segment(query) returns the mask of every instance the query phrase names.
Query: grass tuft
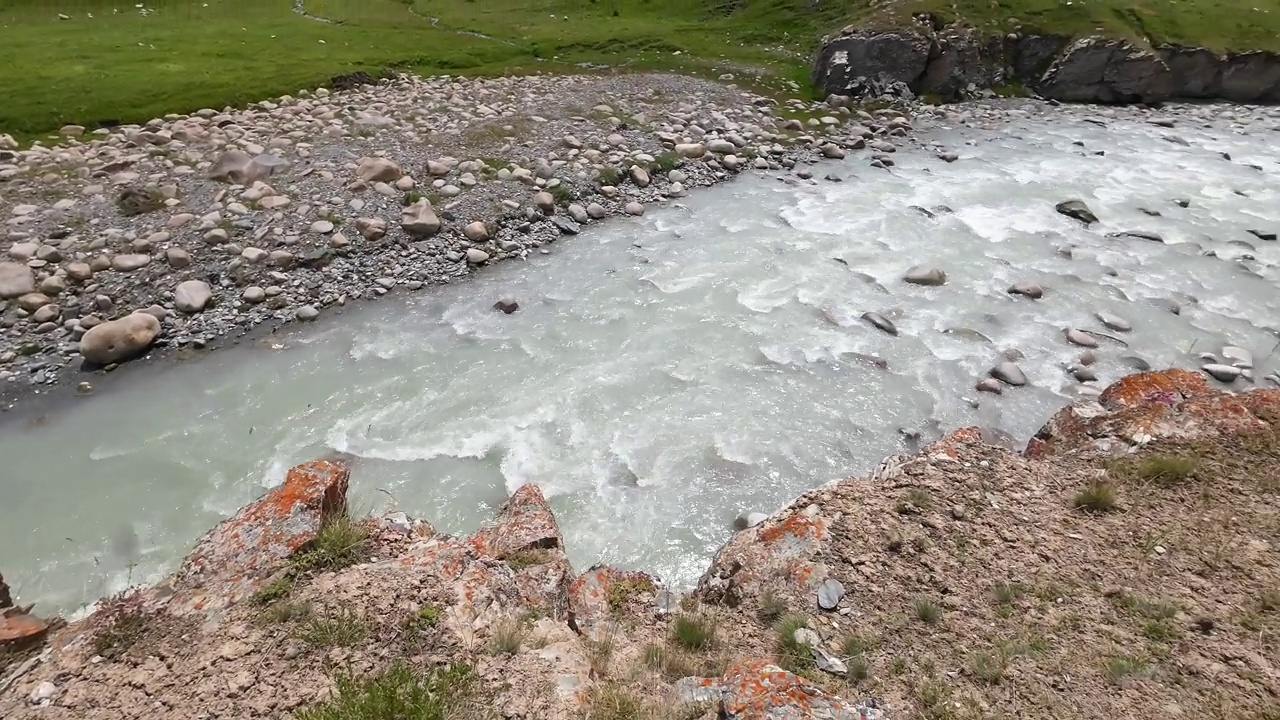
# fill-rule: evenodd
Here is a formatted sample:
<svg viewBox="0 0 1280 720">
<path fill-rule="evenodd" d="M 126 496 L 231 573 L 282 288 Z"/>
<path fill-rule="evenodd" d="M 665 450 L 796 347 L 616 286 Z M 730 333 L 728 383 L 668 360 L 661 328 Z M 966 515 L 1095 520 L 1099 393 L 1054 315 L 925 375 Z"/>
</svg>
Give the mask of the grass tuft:
<svg viewBox="0 0 1280 720">
<path fill-rule="evenodd" d="M 547 564 L 553 561 L 555 557 L 551 551 L 543 549 L 526 549 L 513 554 L 505 558 L 506 564 L 514 571 L 519 571 L 529 567 Z"/>
<path fill-rule="evenodd" d="M 998 684 L 1003 680 L 1008 657 L 1000 653 L 984 652 L 979 652 L 971 655 L 969 668 L 972 675 L 985 683 L 992 685 Z"/>
<path fill-rule="evenodd" d="M 142 638 L 150 626 L 155 614 L 147 611 L 141 594 L 134 592 L 120 594 L 105 600 L 96 615 L 96 623 L 100 623 L 92 636 L 91 646 L 95 654 L 111 660 L 123 655 Z"/>
<path fill-rule="evenodd" d="M 1150 663 L 1144 658 L 1136 656 L 1122 655 L 1107 658 L 1104 662 L 1104 674 L 1111 683 L 1121 684 L 1132 678 L 1139 678 L 1147 676 L 1150 671 Z"/>
<path fill-rule="evenodd" d="M 633 596 L 653 593 L 656 589 L 651 579 L 639 577 L 635 577 L 616 581 L 609 584 L 606 593 L 606 601 L 610 608 L 615 612 L 619 611 Z"/>
<path fill-rule="evenodd" d="M 489 642 L 489 651 L 495 654 L 513 655 L 518 654 L 527 633 L 524 624 L 516 618 L 508 618 L 498 623 L 495 627 Z"/>
<path fill-rule="evenodd" d="M 414 671 L 404 661 L 397 661 L 384 671 L 367 678 L 358 678 L 352 675 L 340 675 L 334 679 L 335 691 L 330 700 L 297 711 L 297 720 L 450 720 L 464 716 L 458 711 L 468 706 L 475 691 L 475 678 L 469 667 L 461 664 L 434 668 L 424 673 Z"/>
<path fill-rule="evenodd" d="M 558 206 L 566 206 L 572 203 L 576 198 L 576 194 L 570 185 L 562 183 L 548 190 Z"/>
<path fill-rule="evenodd" d="M 619 168 L 612 166 L 606 166 L 598 169 L 598 178 L 601 186 L 616 186 L 621 180 L 622 176 L 622 172 Z"/>
<path fill-rule="evenodd" d="M 810 647 L 796 639 L 796 631 L 808 627 L 808 621 L 806 617 L 796 614 L 792 614 L 782 617 L 777 626 L 776 654 L 779 666 L 794 673 L 800 674 L 812 668 L 814 663 Z"/>
<path fill-rule="evenodd" d="M 265 622 L 279 624 L 310 617 L 312 613 L 312 605 L 307 602 L 296 602 L 285 599 L 278 601 L 268 606 L 264 611 L 262 617 Z"/>
<path fill-rule="evenodd" d="M 681 647 L 691 650 L 700 651 L 712 648 L 716 642 L 716 624 L 711 620 L 703 616 L 682 614 L 675 618 L 672 625 L 672 640 Z"/>
<path fill-rule="evenodd" d="M 312 618 L 298 629 L 297 638 L 314 648 L 347 647 L 354 646 L 366 638 L 370 630 L 364 619 L 349 609 L 344 609 L 340 613 Z"/>
<path fill-rule="evenodd" d="M 250 603 L 259 606 L 267 606 L 285 598 L 292 592 L 296 582 L 292 575 L 286 575 L 255 591 L 250 598 Z"/>
<path fill-rule="evenodd" d="M 321 527 L 314 539 L 292 557 L 292 564 L 298 572 L 336 570 L 356 564 L 364 560 L 367 555 L 368 528 L 362 523 L 345 514 L 327 520 Z"/>
<path fill-rule="evenodd" d="M 1141 459 L 1125 458 L 1108 463 L 1108 472 L 1117 478 L 1169 484 L 1179 483 L 1194 478 L 1201 467 L 1201 461 L 1194 457 L 1182 455 L 1158 455 Z"/>
<path fill-rule="evenodd" d="M 1072 506 L 1077 509 L 1095 513 L 1109 512 L 1115 509 L 1117 504 L 1115 488 L 1113 484 L 1105 480 L 1095 479 L 1088 484 L 1085 489 L 1076 494 L 1072 500 Z"/>
<path fill-rule="evenodd" d="M 766 591 L 760 598 L 760 606 L 757 613 L 760 620 L 765 623 L 771 625 L 777 622 L 787 612 L 787 604 L 782 598 L 772 591 Z"/>
<path fill-rule="evenodd" d="M 916 598 L 913 603 L 915 618 L 927 624 L 937 624 L 941 618 L 942 612 L 940 606 L 930 599 L 922 596 Z"/>
</svg>

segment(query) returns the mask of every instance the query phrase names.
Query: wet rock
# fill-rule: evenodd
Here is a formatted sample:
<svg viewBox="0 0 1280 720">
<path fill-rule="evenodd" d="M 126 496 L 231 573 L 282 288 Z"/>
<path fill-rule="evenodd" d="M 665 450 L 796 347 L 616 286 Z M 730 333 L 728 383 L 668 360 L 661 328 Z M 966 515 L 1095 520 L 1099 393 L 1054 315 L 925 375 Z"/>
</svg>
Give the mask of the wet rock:
<svg viewBox="0 0 1280 720">
<path fill-rule="evenodd" d="M 943 285 L 946 281 L 946 273 L 940 269 L 928 266 L 914 266 L 908 270 L 903 279 L 907 283 L 925 286 L 938 286 Z"/>
<path fill-rule="evenodd" d="M 580 231 L 580 226 L 573 220 L 560 216 L 553 216 L 551 222 L 563 235 L 577 235 Z"/>
<path fill-rule="evenodd" d="M 1151 365 L 1143 358 L 1136 356 L 1121 356 L 1119 359 L 1121 363 L 1128 367 L 1140 372 L 1145 372 L 1151 370 Z"/>
<path fill-rule="evenodd" d="M 1210 363 L 1202 366 L 1201 370 L 1218 380 L 1227 383 L 1231 383 L 1242 376 L 1243 369 L 1229 365 Z"/>
<path fill-rule="evenodd" d="M 212 298 L 212 291 L 208 283 L 198 280 L 191 280 L 180 283 L 176 288 L 174 294 L 174 306 L 178 311 L 190 314 L 200 313 L 204 310 Z"/>
<path fill-rule="evenodd" d="M 1221 353 L 1224 359 L 1231 361 L 1232 366 L 1242 368 L 1254 368 L 1253 355 L 1247 350 L 1237 346 L 1224 346 Z"/>
<path fill-rule="evenodd" d="M 1274 232 L 1263 231 L 1254 229 L 1250 229 L 1248 232 L 1258 238 L 1265 241 L 1276 241 L 1278 235 Z"/>
<path fill-rule="evenodd" d="M 160 321 L 152 315 L 141 312 L 137 312 L 120 319 L 104 322 L 95 326 L 86 332 L 79 342 L 79 352 L 87 361 L 101 365 L 105 365 L 121 362 L 138 354 L 150 347 L 161 331 Z"/>
<path fill-rule="evenodd" d="M 898 330 L 892 322 L 878 313 L 872 312 L 866 312 L 861 315 L 861 318 L 878 329 L 893 336 L 898 336 Z"/>
<path fill-rule="evenodd" d="M 1033 299 L 1039 299 L 1043 297 L 1044 291 L 1039 284 L 1027 281 L 1023 281 L 1015 284 L 1006 290 L 1009 294 L 1020 295 Z"/>
<path fill-rule="evenodd" d="M 318 318 L 319 314 L 318 309 L 311 305 L 307 305 L 298 309 L 295 313 L 296 318 L 301 321 L 312 321 Z"/>
<path fill-rule="evenodd" d="M 1073 199 L 1060 202 L 1054 207 L 1058 213 L 1077 220 L 1087 225 L 1098 222 L 1098 218 L 1083 201 L 1076 199 Z"/>
<path fill-rule="evenodd" d="M 1024 386 L 1028 383 L 1028 379 L 1019 366 L 1015 363 L 1011 361 L 1004 361 L 992 368 L 989 372 L 990 376 L 1008 385 L 1015 386 Z"/>
<path fill-rule="evenodd" d="M 1151 242 L 1161 243 L 1165 242 L 1162 236 L 1154 232 L 1138 230 L 1125 231 L 1108 234 L 1108 237 L 1120 239 L 1126 238 L 1143 240 Z"/>
<path fill-rule="evenodd" d="M 1077 361 L 1078 364 L 1084 366 L 1092 366 L 1097 360 L 1095 353 L 1091 350 L 1084 350 L 1079 357 Z"/>
<path fill-rule="evenodd" d="M 472 264 L 480 264 L 489 260 L 490 258 L 489 254 L 477 248 L 469 248 L 466 252 L 466 261 Z"/>
<path fill-rule="evenodd" d="M 1077 381 L 1084 382 L 1089 382 L 1098 380 L 1097 374 L 1090 367 L 1078 366 L 1071 366 L 1068 370 Z"/>
<path fill-rule="evenodd" d="M 5 582 L 2 574 L 0 574 L 0 610 L 11 607 L 14 605 L 11 592 L 9 585 Z"/>
<path fill-rule="evenodd" d="M 504 296 L 497 301 L 493 307 L 508 315 L 514 313 L 519 309 L 519 305 L 517 301 L 514 297 Z"/>
<path fill-rule="evenodd" d="M 1094 315 L 1104 326 L 1110 329 L 1122 332 L 1127 332 L 1132 329 L 1131 324 L 1116 315 L 1103 311 L 1097 311 Z"/>
<path fill-rule="evenodd" d="M 624 207 L 624 212 L 629 215 L 638 216 L 643 215 L 645 211 L 644 205 L 635 201 L 627 203 Z"/>
<path fill-rule="evenodd" d="M 1072 328 L 1065 331 L 1065 337 L 1071 343 L 1082 347 L 1091 348 L 1097 348 L 1099 345 L 1098 340 L 1090 334 L 1081 330 Z"/>
<path fill-rule="evenodd" d="M 23 264 L 7 262 L 0 262 L 0 299 L 7 299 L 14 298 L 36 291 L 35 275 L 30 268 Z"/>
<path fill-rule="evenodd" d="M 999 395 L 1003 393 L 1003 386 L 999 381 L 994 378 L 981 378 L 975 385 L 975 390 Z"/>
</svg>

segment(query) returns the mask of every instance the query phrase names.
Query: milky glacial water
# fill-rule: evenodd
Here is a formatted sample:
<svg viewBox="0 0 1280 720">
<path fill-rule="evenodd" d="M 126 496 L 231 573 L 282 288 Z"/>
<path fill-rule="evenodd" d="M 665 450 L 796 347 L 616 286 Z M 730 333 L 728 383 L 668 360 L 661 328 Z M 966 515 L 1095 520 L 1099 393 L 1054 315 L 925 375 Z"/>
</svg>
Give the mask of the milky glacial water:
<svg viewBox="0 0 1280 720">
<path fill-rule="evenodd" d="M 356 504 L 374 512 L 397 508 L 455 534 L 474 530 L 520 483 L 539 483 L 559 514 L 571 558 L 580 569 L 598 561 L 651 570 L 679 587 L 692 584 L 741 512 L 773 510 L 825 480 L 868 472 L 882 457 L 906 449 L 900 428 L 918 428 L 928 440 L 942 429 L 980 423 L 1024 440 L 1075 393 L 1063 368 L 1080 354 L 1061 335 L 1066 326 L 1102 329 L 1092 314 L 1102 309 L 1127 319 L 1135 328 L 1099 350 L 1101 385 L 1130 371 L 1120 358 L 1137 355 L 1156 367 L 1195 364 L 1195 355 L 1231 343 L 1254 351 L 1260 380 L 1275 364 L 1280 248 L 1245 231 L 1280 229 L 1275 133 L 1263 122 L 1240 134 L 1227 122 L 1162 129 L 1133 118 L 1098 127 L 1076 109 L 1052 121 L 1021 116 L 993 129 L 934 128 L 923 139 L 959 152 L 959 162 L 943 164 L 928 147 L 898 151 L 892 173 L 867 167 L 865 156 L 814 167 L 816 177 L 837 172 L 845 182 L 782 182 L 769 173 L 743 177 L 633 218 L 613 220 L 553 246 L 553 252 L 486 268 L 470 281 L 352 308 L 283 337 L 285 348 L 243 347 L 148 372 L 92 398 L 62 408 L 40 423 L 9 422 L 0 427 L 0 567 L 23 599 L 63 611 L 171 570 L 198 535 L 281 479 L 289 465 L 335 450 L 357 455 L 352 490 Z M 973 383 L 1012 347 L 1033 385 L 979 398 Z M 1084 198 L 1104 222 L 1088 229 L 1054 212 L 1053 204 L 1070 196 Z M 949 275 L 943 287 L 905 286 L 899 277 L 917 262 L 937 265 Z M 1005 288 L 1026 279 L 1048 288 L 1041 301 L 1011 298 Z M 901 334 L 891 338 L 858 319 L 867 310 L 891 316 Z M 1159 232 L 1168 244 L 1106 236 L 1130 228 Z M 502 295 L 515 295 L 522 307 L 510 317 L 490 307 Z M 1176 316 L 1157 302 L 1170 298 L 1184 307 Z M 885 370 L 863 359 L 870 354 L 888 362 Z M 932 219 L 915 209 L 943 206 Z M 1163 139 L 1175 131 L 1190 147 Z"/>
</svg>

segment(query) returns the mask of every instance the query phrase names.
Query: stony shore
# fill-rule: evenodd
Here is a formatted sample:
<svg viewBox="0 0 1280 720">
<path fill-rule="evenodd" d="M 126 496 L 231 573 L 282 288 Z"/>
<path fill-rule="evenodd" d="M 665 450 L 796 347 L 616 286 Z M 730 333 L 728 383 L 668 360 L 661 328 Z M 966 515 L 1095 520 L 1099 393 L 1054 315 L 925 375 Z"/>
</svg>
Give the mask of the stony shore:
<svg viewBox="0 0 1280 720">
<path fill-rule="evenodd" d="M 883 164 L 912 123 L 902 112 L 769 99 L 725 83 L 663 74 L 479 79 L 405 77 L 339 91 L 321 89 L 237 109 L 208 110 L 105 131 L 66 127 L 59 146 L 22 149 L 0 137 L 0 216 L 6 224 L 0 256 L 0 404 L 8 410 L 18 398 L 61 386 L 92 393 L 97 373 L 131 359 L 202 352 L 241 338 L 252 329 L 310 320 L 345 304 L 454 281 L 492 262 L 548 251 L 547 245 L 609 216 L 642 214 L 647 205 L 677 200 L 687 192 L 751 170 L 794 170 L 805 178 L 804 164 L 870 146 L 871 162 Z"/>
<path fill-rule="evenodd" d="M 556 520 L 536 486 L 521 487 L 490 523 L 468 538 L 449 537 L 402 513 L 363 519 L 346 518 L 344 498 L 353 466 L 338 458 L 293 467 L 284 483 L 207 534 L 166 582 L 102 601 L 93 616 L 53 628 L 23 608 L 8 608 L 0 621 L 0 714 L 7 718 L 347 718 L 316 713 L 377 686 L 446 688 L 445 718 L 730 718 L 734 720 L 1027 717 L 1271 717 L 1280 707 L 1280 561 L 1280 389 L 1233 394 L 1211 389 L 1202 374 L 1171 370 L 1127 376 L 1094 399 L 1060 410 L 1021 453 L 987 444 L 982 428 L 959 429 L 914 454 L 886 458 L 870 476 L 825 484 L 729 539 L 691 593 L 680 598 L 647 574 L 596 566 L 579 573 L 568 565 Z"/>
</svg>

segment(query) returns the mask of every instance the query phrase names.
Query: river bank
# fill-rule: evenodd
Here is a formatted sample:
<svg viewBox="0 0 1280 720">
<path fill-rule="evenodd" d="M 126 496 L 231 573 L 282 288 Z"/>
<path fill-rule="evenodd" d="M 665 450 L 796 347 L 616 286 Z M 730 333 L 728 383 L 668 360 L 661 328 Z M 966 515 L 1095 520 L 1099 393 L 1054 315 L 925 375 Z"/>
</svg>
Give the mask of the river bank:
<svg viewBox="0 0 1280 720">
<path fill-rule="evenodd" d="M 205 536 L 175 574 L 159 585 L 107 600 L 95 614 L 51 635 L 21 610 L 6 611 L 0 709 L 13 718 L 185 717 L 192 706 L 235 717 L 324 717 L 382 693 L 412 689 L 450 718 L 731 718 L 757 720 L 807 713 L 839 718 L 979 717 L 991 714 L 1263 717 L 1274 710 L 1280 660 L 1270 639 L 1280 628 L 1280 569 L 1274 557 L 1280 465 L 1280 390 L 1222 393 L 1195 372 L 1169 371 L 1128 376 L 1091 402 L 1057 412 L 1021 454 L 986 444 L 978 427 L 955 431 L 918 452 L 886 459 L 869 476 L 825 484 L 734 536 L 717 554 L 693 592 L 679 598 L 648 574 L 596 567 L 580 574 L 568 565 L 557 521 L 536 486 L 521 487 L 484 528 L 466 538 L 449 537 L 401 513 L 349 522 L 342 513 L 352 468 L 335 459 L 293 467 L 285 483 Z"/>
<path fill-rule="evenodd" d="M 486 264 L 548 250 L 545 246 L 607 216 L 643 214 L 645 204 L 668 202 L 746 170 L 784 170 L 865 146 L 868 139 L 892 146 L 911 126 L 899 111 L 860 112 L 794 101 L 784 105 L 726 84 L 676 76 L 620 75 L 477 80 L 408 78 L 331 94 L 326 89 L 230 112 L 207 111 L 84 136 L 82 127 L 64 128 L 64 146 L 2 151 L 7 256 L 0 270 L 3 326 L 0 348 L 0 401 L 9 409 L 20 399 L 57 386 L 89 393 L 98 374 L 79 373 L 80 341 L 92 327 L 142 311 L 156 318 L 117 350 L 100 349 L 89 368 L 114 367 L 118 357 L 192 354 L 240 341 L 252 327 L 261 334 L 355 301 L 452 282 Z"/>
</svg>

